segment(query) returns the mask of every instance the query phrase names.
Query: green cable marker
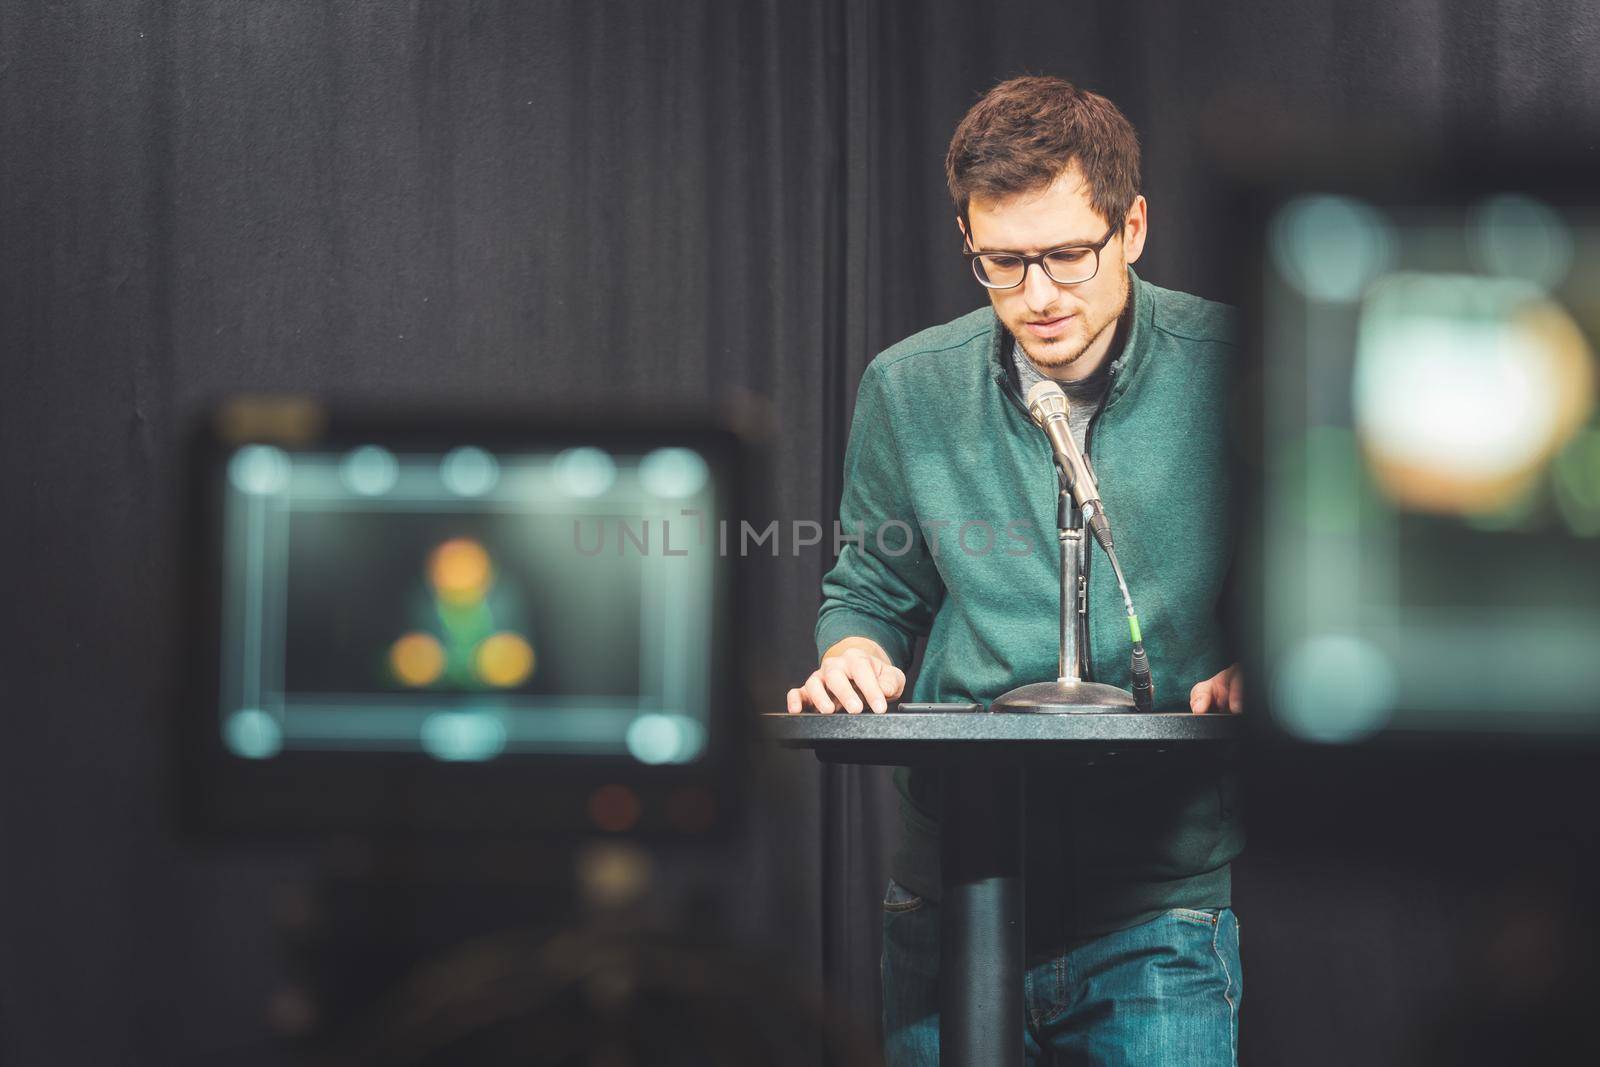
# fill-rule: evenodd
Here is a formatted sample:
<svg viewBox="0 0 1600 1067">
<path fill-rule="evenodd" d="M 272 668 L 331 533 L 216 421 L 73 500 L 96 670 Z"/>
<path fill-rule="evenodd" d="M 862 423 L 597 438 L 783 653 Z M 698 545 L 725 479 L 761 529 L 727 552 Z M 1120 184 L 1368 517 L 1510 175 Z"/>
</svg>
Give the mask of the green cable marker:
<svg viewBox="0 0 1600 1067">
<path fill-rule="evenodd" d="M 1130 613 L 1129 620 L 1132 640 L 1136 645 L 1142 641 L 1142 637 L 1139 622 L 1136 615 Z"/>
</svg>

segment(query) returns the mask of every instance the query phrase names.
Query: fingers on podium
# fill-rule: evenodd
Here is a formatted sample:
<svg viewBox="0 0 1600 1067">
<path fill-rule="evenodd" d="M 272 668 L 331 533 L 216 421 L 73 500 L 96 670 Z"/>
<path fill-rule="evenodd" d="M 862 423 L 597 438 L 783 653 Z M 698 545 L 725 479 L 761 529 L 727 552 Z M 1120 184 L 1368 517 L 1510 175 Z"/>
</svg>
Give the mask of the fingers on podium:
<svg viewBox="0 0 1600 1067">
<path fill-rule="evenodd" d="M 850 714 L 859 714 L 862 709 L 862 704 L 844 664 L 834 663 L 826 667 L 823 672 L 827 687 L 838 703 Z"/>
<path fill-rule="evenodd" d="M 887 710 L 887 701 L 878 676 L 881 663 L 867 656 L 853 657 L 849 667 L 850 676 L 862 696 L 875 713 L 881 713 Z"/>
<path fill-rule="evenodd" d="M 1215 710 L 1237 713 L 1243 708 L 1243 691 L 1242 674 L 1237 668 L 1230 668 L 1209 679 L 1195 685 L 1191 691 L 1191 710 L 1197 714 Z"/>
<path fill-rule="evenodd" d="M 898 698 L 904 691 L 906 678 L 904 672 L 891 664 L 879 663 L 877 673 L 879 683 L 886 698 L 891 699 Z"/>
<path fill-rule="evenodd" d="M 821 714 L 832 714 L 836 709 L 824 686 L 821 672 L 817 671 L 812 674 L 803 688 L 805 694 Z"/>
<path fill-rule="evenodd" d="M 831 714 L 841 706 L 850 714 L 859 714 L 867 707 L 880 714 L 887 711 L 889 701 L 899 697 L 904 690 L 905 676 L 901 670 L 873 656 L 848 652 L 841 656 L 828 658 L 803 686 L 787 691 L 786 706 L 790 714 L 800 713 L 809 702 L 822 714 Z"/>
</svg>

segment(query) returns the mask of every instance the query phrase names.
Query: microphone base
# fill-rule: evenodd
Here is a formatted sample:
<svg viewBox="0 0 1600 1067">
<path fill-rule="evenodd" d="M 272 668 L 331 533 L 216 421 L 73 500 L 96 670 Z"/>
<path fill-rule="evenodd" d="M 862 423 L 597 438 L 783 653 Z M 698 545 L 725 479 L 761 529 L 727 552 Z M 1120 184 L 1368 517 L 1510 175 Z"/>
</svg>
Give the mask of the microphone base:
<svg viewBox="0 0 1600 1067">
<path fill-rule="evenodd" d="M 1107 684 L 1083 681 L 1067 681 L 1057 680 L 1025 685 L 1006 692 L 992 702 L 989 710 L 994 713 L 1052 714 L 1121 714 L 1136 713 L 1134 698 L 1130 692 Z"/>
</svg>

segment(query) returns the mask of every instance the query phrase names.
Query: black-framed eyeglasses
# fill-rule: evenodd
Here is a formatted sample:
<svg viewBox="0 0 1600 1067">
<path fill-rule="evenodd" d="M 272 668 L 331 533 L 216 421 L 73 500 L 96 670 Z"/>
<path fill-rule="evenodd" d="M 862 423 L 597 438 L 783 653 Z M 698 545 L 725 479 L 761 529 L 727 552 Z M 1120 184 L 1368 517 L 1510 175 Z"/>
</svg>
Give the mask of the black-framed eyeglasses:
<svg viewBox="0 0 1600 1067">
<path fill-rule="evenodd" d="M 1122 226 L 1114 222 L 1103 238 L 1094 244 L 1064 246 L 1032 255 L 1008 252 L 977 252 L 970 249 L 970 238 L 962 254 L 968 259 L 978 281 L 986 287 L 994 289 L 1011 289 L 1023 284 L 1029 266 L 1039 264 L 1049 278 L 1058 284 L 1071 285 L 1089 281 L 1098 273 L 1100 253 Z"/>
</svg>

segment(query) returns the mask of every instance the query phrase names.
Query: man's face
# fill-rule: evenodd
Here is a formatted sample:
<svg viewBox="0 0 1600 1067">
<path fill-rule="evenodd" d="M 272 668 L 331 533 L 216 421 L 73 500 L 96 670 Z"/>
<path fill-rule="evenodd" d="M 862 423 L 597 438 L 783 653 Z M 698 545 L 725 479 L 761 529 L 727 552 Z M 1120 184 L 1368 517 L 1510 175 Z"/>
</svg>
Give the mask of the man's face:
<svg viewBox="0 0 1600 1067">
<path fill-rule="evenodd" d="M 1029 267 L 1023 283 L 1011 289 L 987 289 L 998 317 L 1034 363 L 1053 377 L 1074 381 L 1094 373 L 1106 353 L 1129 294 L 1126 266 L 1138 259 L 1145 241 L 1146 211 L 1144 197 L 1137 197 L 1123 228 L 1101 249 L 1099 270 L 1091 280 L 1073 285 L 1059 285 L 1036 264 Z M 970 248 L 976 251 L 1037 253 L 1068 245 L 1093 245 L 1103 237 L 1111 222 L 1096 214 L 1079 168 L 1075 163 L 1044 189 L 995 200 L 972 198 L 968 210 Z"/>
</svg>

